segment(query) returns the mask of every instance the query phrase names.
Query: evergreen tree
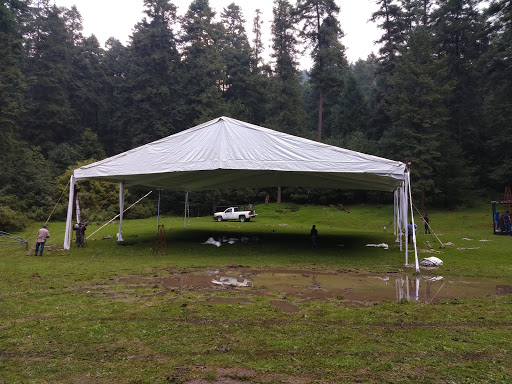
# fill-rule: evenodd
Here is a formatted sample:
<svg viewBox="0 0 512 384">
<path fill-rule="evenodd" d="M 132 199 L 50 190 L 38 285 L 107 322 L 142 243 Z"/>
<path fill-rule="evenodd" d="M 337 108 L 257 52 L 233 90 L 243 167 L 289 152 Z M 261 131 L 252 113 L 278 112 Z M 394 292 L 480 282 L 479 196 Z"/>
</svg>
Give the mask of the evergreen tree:
<svg viewBox="0 0 512 384">
<path fill-rule="evenodd" d="M 273 129 L 293 134 L 299 134 L 304 128 L 305 111 L 302 104 L 301 91 L 298 74 L 296 58 L 297 50 L 297 41 L 294 34 L 294 27 L 295 21 L 293 15 L 293 6 L 286 0 L 275 0 L 273 11 L 272 34 L 273 36 L 272 43 L 273 50 L 272 57 L 275 61 L 275 65 L 274 74 L 271 80 L 269 106 L 269 116 L 265 123 L 265 125 Z"/>
<path fill-rule="evenodd" d="M 370 114 L 373 119 L 375 117 L 376 109 L 377 78 L 378 64 L 376 56 L 372 53 L 364 60 L 360 59 L 351 65 L 352 72 L 355 77 L 360 88 L 367 102 Z"/>
<path fill-rule="evenodd" d="M 489 185 L 500 192 L 504 187 L 512 185 L 512 153 L 510 149 L 510 143 L 512 143 L 512 64 L 511 60 L 512 54 L 512 2 L 505 0 L 498 0 L 491 3 L 486 16 L 490 20 L 486 35 L 489 36 L 490 42 L 489 50 L 481 58 L 481 68 L 483 68 L 483 79 L 481 92 L 483 96 L 482 122 L 486 140 L 485 156 L 483 156 L 481 178 L 483 185 Z"/>
<path fill-rule="evenodd" d="M 23 137 L 32 144 L 40 145 L 45 153 L 63 142 L 70 142 L 79 135 L 79 128 L 75 123 L 70 101 L 69 88 L 73 73 L 71 63 L 73 45 L 72 38 L 65 24 L 62 14 L 63 10 L 55 6 L 43 6 L 36 18 L 31 30 L 36 39 L 31 42 L 33 47 L 27 61 L 27 75 L 33 79 L 29 88 L 25 114 L 23 121 Z"/>
<path fill-rule="evenodd" d="M 263 22 L 261 19 L 261 11 L 257 8 L 253 23 L 253 30 L 254 36 L 251 57 L 251 73 L 248 81 L 246 93 L 246 99 L 245 104 L 249 107 L 247 121 L 257 125 L 263 125 L 268 114 L 270 78 L 272 72 L 270 66 L 263 62 L 262 56 L 264 49 L 264 45 L 262 39 L 262 33 L 261 29 Z"/>
<path fill-rule="evenodd" d="M 328 126 L 331 130 L 330 135 L 333 136 L 339 135 L 343 137 L 357 131 L 367 134 L 370 126 L 371 119 L 367 100 L 363 94 L 356 77 L 351 70 L 345 76 L 344 90 L 342 96 L 337 103 L 333 106 L 330 118 L 332 121 Z"/>
<path fill-rule="evenodd" d="M 214 21 L 215 13 L 211 8 L 208 0 L 193 0 L 190 5 L 184 17 L 182 24 L 183 32 L 184 55 L 183 65 L 184 69 L 183 74 L 184 100 L 186 105 L 185 116 L 185 126 L 191 126 L 226 114 L 226 108 L 222 98 L 222 89 L 225 89 L 225 64 L 222 59 L 219 49 L 219 42 L 222 37 L 222 26 Z"/>
<path fill-rule="evenodd" d="M 377 140 L 381 138 L 385 131 L 392 127 L 392 122 L 386 111 L 389 110 L 390 94 L 391 87 L 387 79 L 392 76 L 395 70 L 394 65 L 398 50 L 404 45 L 406 29 L 402 10 L 394 0 L 378 0 L 379 10 L 373 13 L 371 21 L 376 22 L 383 32 L 382 37 L 377 41 L 380 45 L 377 61 L 378 65 L 375 80 L 375 87 L 373 117 L 373 127 L 372 137 Z"/>
<path fill-rule="evenodd" d="M 146 17 L 136 25 L 131 40 L 131 45 L 129 51 L 129 66 L 127 70 L 125 94 L 126 99 L 124 108 L 126 112 L 123 135 L 128 135 L 131 141 L 130 147 L 141 145 L 169 135 L 179 130 L 183 108 L 180 85 L 180 57 L 178 52 L 176 39 L 172 28 L 177 21 L 176 7 L 167 0 L 144 0 Z"/>
<path fill-rule="evenodd" d="M 263 22 L 261 18 L 262 13 L 261 13 L 260 9 L 256 9 L 255 14 L 253 21 L 253 27 L 252 31 L 254 35 L 252 51 L 253 51 L 254 62 L 254 66 L 257 67 L 262 63 L 262 54 L 264 50 L 264 45 L 262 39 L 262 26 Z"/>
<path fill-rule="evenodd" d="M 487 39 L 485 35 L 485 23 L 478 8 L 479 0 L 442 0 L 438 9 L 433 13 L 434 27 L 435 34 L 440 46 L 439 54 L 446 58 L 449 71 L 449 77 L 455 81 L 455 85 L 449 107 L 451 119 L 448 128 L 453 134 L 456 141 L 461 147 L 465 157 L 474 166 L 479 167 L 484 164 L 487 156 L 484 145 L 486 132 L 482 131 L 482 99 L 479 87 L 481 83 L 483 70 L 478 66 L 479 58 L 487 49 Z M 485 174 L 486 170 L 480 169 L 476 173 Z"/>
<path fill-rule="evenodd" d="M 113 38 L 109 38 L 106 43 L 106 50 L 102 64 L 106 79 L 105 81 L 106 109 L 105 124 L 101 124 L 101 129 L 98 133 L 99 138 L 109 156 L 123 151 L 131 147 L 131 140 L 127 136 L 123 130 L 125 119 L 125 109 L 130 103 L 127 87 L 127 77 L 129 65 L 129 50 L 118 40 Z"/>
<path fill-rule="evenodd" d="M 371 21 L 380 23 L 378 25 L 384 32 L 382 36 L 377 42 L 381 45 L 379 49 L 380 59 L 379 61 L 385 66 L 384 70 L 387 71 L 392 70 L 392 65 L 399 49 L 404 43 L 406 26 L 404 23 L 403 11 L 395 2 L 395 0 L 378 0 L 377 3 L 380 6 L 378 11 L 374 12 L 372 15 Z"/>
<path fill-rule="evenodd" d="M 390 97 L 393 101 L 388 112 L 393 122 L 393 128 L 387 131 L 381 141 L 382 148 L 386 156 L 404 161 L 409 158 L 413 164 L 412 171 L 414 176 L 413 189 L 432 201 L 436 199 L 436 194 L 441 193 L 458 195 L 457 191 L 462 191 L 469 187 L 470 175 L 462 157 L 455 149 L 449 155 L 445 152 L 448 147 L 456 148 L 455 142 L 446 129 L 450 118 L 448 106 L 449 97 L 455 83 L 450 80 L 446 58 L 438 58 L 436 54 L 436 43 L 434 37 L 427 28 L 421 27 L 411 34 L 407 46 L 400 49 L 400 58 L 395 61 L 396 70 L 389 80 L 392 89 Z M 445 180 L 448 173 L 453 179 Z M 458 185 L 451 183 L 456 178 Z M 459 174 L 458 178 L 451 173 Z M 444 172 L 447 167 L 450 171 Z"/>
<path fill-rule="evenodd" d="M 0 4 L 0 69 L 0 105 L 0 155 L 5 154 L 8 149 L 7 146 L 14 134 L 19 133 L 19 120 L 23 110 L 23 100 L 24 92 L 27 86 L 25 78 L 22 72 L 23 56 L 21 27 L 20 17 L 22 13 L 26 12 L 26 5 L 18 1 L 14 0 Z"/>
<path fill-rule="evenodd" d="M 72 79 L 69 85 L 70 102 L 74 115 L 74 120 L 80 130 L 79 135 L 83 133 L 85 129 L 91 129 L 95 132 L 101 131 L 102 127 L 106 122 L 107 118 L 106 113 L 108 95 L 106 86 L 107 78 L 103 70 L 104 50 L 99 46 L 99 42 L 94 35 L 90 37 L 82 39 L 78 44 L 74 46 L 72 53 L 73 60 L 72 75 Z"/>
<path fill-rule="evenodd" d="M 2 194 L 2 190 L 6 185 L 11 171 L 6 165 L 8 158 L 15 155 L 16 145 L 19 139 L 20 127 L 20 118 L 23 112 L 24 92 L 27 86 L 25 78 L 22 72 L 23 55 L 21 26 L 21 17 L 27 10 L 26 4 L 18 1 L 8 1 L 0 4 L 0 122 L 0 199 Z"/>
<path fill-rule="evenodd" d="M 221 55 L 226 66 L 225 75 L 226 77 L 223 83 L 224 91 L 224 97 L 227 103 L 228 110 L 233 117 L 243 120 L 247 120 L 250 114 L 249 112 L 250 106 L 246 104 L 249 87 L 249 79 L 251 75 L 251 51 L 244 25 L 245 21 L 242 14 L 240 7 L 233 3 L 223 10 L 221 17 L 225 31 L 221 39 Z"/>
<path fill-rule="evenodd" d="M 347 67 L 345 56 L 344 47 L 341 42 L 343 32 L 337 19 L 339 8 L 333 0 L 299 0 L 297 6 L 297 14 L 303 23 L 302 34 L 306 42 L 312 49 L 312 54 L 314 61 L 314 65 L 311 75 L 311 81 L 318 96 L 318 113 L 317 140 L 322 141 L 324 110 L 324 102 L 326 103 L 325 110 L 329 114 L 329 108 L 335 104 L 337 99 L 343 92 L 344 77 Z M 334 124 L 328 119 L 329 124 Z"/>
</svg>

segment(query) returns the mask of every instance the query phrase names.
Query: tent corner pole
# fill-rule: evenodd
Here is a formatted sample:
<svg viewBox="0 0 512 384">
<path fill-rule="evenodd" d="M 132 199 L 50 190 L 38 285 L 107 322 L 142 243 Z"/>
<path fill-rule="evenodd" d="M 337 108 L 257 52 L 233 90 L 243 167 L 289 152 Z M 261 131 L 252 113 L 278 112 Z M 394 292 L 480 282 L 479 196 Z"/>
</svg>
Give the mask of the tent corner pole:
<svg viewBox="0 0 512 384">
<path fill-rule="evenodd" d="M 159 193 L 158 198 L 157 215 L 157 232 L 158 234 L 159 222 L 160 209 L 161 193 L 161 189 L 158 190 Z"/>
<path fill-rule="evenodd" d="M 119 196 L 119 206 L 120 210 L 119 219 L 119 229 L 117 239 L 118 243 L 123 241 L 122 234 L 122 226 L 124 207 L 124 181 L 120 183 Z"/>
<path fill-rule="evenodd" d="M 76 181 L 74 175 L 71 175 L 70 180 L 70 188 L 69 192 L 68 205 L 66 222 L 66 226 L 64 240 L 64 249 L 68 251 L 71 247 L 71 229 L 72 231 L 71 225 L 73 210 L 73 203 L 74 193 Z"/>
<path fill-rule="evenodd" d="M 185 197 L 185 204 L 184 221 L 184 228 L 186 228 L 187 213 L 188 209 L 188 199 L 189 193 L 187 190 Z"/>
<path fill-rule="evenodd" d="M 410 176 L 410 172 L 407 173 L 408 183 L 408 188 L 409 202 L 411 214 L 411 222 L 413 226 L 412 235 L 413 243 L 415 254 L 415 268 L 417 273 L 421 272 L 420 271 L 420 268 L 418 258 L 417 245 L 416 232 L 414 229 L 415 222 L 414 221 L 413 205 L 412 200 L 412 192 Z"/>
</svg>

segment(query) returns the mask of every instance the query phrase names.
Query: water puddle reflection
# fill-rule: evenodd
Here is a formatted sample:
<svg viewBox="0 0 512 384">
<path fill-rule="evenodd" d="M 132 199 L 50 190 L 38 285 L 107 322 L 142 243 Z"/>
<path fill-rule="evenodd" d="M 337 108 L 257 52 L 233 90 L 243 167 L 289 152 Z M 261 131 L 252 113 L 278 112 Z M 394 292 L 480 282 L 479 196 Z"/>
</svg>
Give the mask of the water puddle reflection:
<svg viewBox="0 0 512 384">
<path fill-rule="evenodd" d="M 500 296 L 512 294 L 512 286 L 509 282 L 492 279 L 459 278 L 391 273 L 383 274 L 361 273 L 340 273 L 328 271 L 300 270 L 253 270 L 237 268 L 223 270 L 174 273 L 167 276 L 155 275 L 151 277 L 145 276 L 125 276 L 111 279 L 119 283 L 114 290 L 107 292 L 109 284 L 86 288 L 100 291 L 111 296 L 167 295 L 171 292 L 196 291 L 213 293 L 230 292 L 245 296 L 242 300 L 247 300 L 252 296 L 269 297 L 273 298 L 272 305 L 287 313 L 299 310 L 288 301 L 335 300 L 346 305 L 369 305 L 373 302 L 384 301 L 400 301 L 437 302 L 448 299 L 483 298 Z"/>
<path fill-rule="evenodd" d="M 426 302 L 437 302 L 448 299 L 477 298 L 500 296 L 512 293 L 512 285 L 492 279 L 481 279 L 465 278 L 461 279 L 447 278 L 440 276 L 431 276 L 399 274 L 385 274 L 381 275 L 366 273 L 349 274 L 345 273 L 287 270 L 247 270 L 234 269 L 186 273 L 163 279 L 162 284 L 165 289 L 175 289 L 186 290 L 215 288 L 242 291 L 250 295 L 286 297 L 308 300 L 318 300 L 337 299 L 342 301 L 357 302 L 361 303 L 387 300 L 394 301 L 404 300 Z M 275 302 L 275 305 L 286 311 L 294 311 L 294 308 L 283 308 L 283 304 Z"/>
</svg>

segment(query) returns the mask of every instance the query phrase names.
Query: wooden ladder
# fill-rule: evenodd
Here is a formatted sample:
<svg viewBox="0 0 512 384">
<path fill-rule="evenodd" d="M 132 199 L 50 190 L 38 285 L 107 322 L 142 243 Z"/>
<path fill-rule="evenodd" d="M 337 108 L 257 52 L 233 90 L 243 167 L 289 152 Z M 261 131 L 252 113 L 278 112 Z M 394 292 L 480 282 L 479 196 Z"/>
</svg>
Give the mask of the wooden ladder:
<svg viewBox="0 0 512 384">
<path fill-rule="evenodd" d="M 164 225 L 158 225 L 157 235 L 156 235 L 154 244 L 153 249 L 153 254 L 159 253 L 161 251 L 162 255 L 163 255 L 165 251 L 165 255 L 167 255 L 167 248 L 165 230 Z"/>
<path fill-rule="evenodd" d="M 504 206 L 508 206 L 508 210 L 510 211 L 512 202 L 512 194 L 511 189 L 510 187 L 506 187 L 504 192 L 503 205 Z"/>
</svg>

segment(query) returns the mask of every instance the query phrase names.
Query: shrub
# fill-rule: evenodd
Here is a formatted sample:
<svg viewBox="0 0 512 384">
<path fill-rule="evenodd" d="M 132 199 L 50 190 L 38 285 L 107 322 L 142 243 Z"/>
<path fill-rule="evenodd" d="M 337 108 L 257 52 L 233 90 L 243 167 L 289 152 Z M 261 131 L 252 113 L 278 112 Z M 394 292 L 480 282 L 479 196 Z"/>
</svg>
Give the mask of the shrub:
<svg viewBox="0 0 512 384">
<path fill-rule="evenodd" d="M 5 206 L 0 206 L 0 228 L 5 231 L 21 231 L 26 227 L 28 223 L 28 219 L 26 215 L 20 212 L 14 210 L 9 207 Z"/>
</svg>

